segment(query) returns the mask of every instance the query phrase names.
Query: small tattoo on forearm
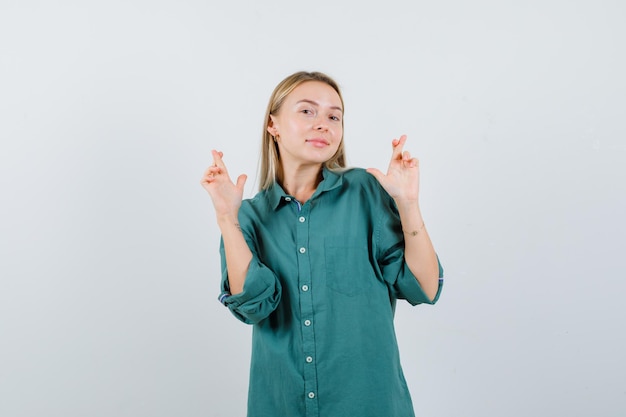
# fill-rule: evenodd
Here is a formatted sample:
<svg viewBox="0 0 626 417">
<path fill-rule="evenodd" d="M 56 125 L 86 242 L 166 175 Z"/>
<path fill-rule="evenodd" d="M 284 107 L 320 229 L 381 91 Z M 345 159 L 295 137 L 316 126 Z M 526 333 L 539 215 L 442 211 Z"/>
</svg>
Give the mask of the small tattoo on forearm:
<svg viewBox="0 0 626 417">
<path fill-rule="evenodd" d="M 241 230 L 241 228 L 239 223 L 235 223 L 235 225 L 240 232 Z"/>
</svg>

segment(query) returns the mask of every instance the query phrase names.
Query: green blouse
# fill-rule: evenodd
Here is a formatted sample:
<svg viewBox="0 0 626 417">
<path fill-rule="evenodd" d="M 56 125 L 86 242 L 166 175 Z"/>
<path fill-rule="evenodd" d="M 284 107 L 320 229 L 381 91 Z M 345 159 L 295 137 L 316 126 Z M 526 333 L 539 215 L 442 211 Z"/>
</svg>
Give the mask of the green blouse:
<svg viewBox="0 0 626 417">
<path fill-rule="evenodd" d="M 443 272 L 440 264 L 439 290 L 434 300 L 428 298 L 404 261 L 401 225 L 395 204 L 375 178 L 362 169 L 357 168 L 339 172 L 323 170 L 323 180 L 311 198 L 302 205 L 277 184 L 243 202 L 239 212 L 240 227 L 253 254 L 242 293 L 230 296 L 223 245 L 220 250 L 222 259 L 222 292 L 220 299 L 239 320 L 253 325 L 252 352 L 248 402 L 248 417 L 405 417 L 414 416 L 413 406 L 401 367 L 393 322 L 396 299 L 404 299 L 413 305 L 422 303 L 435 304 L 441 292 Z"/>
</svg>

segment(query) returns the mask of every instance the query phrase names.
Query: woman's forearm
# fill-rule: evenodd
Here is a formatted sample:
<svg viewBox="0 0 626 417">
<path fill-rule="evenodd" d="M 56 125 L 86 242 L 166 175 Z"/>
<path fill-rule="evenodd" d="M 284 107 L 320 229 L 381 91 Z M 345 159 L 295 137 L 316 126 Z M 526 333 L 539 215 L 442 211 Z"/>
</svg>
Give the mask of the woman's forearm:
<svg viewBox="0 0 626 417">
<path fill-rule="evenodd" d="M 420 284 L 427 296 L 433 301 L 437 293 L 439 284 L 439 268 L 436 253 L 433 246 L 425 226 L 417 201 L 401 202 L 395 201 L 398 208 L 405 240 L 405 260 L 409 268 Z"/>
<path fill-rule="evenodd" d="M 242 233 L 236 216 L 230 217 L 218 218 L 218 225 L 221 230 L 228 273 L 228 281 L 231 294 L 237 294 L 243 291 L 244 283 L 250 263 L 252 259 L 252 254 Z"/>
</svg>

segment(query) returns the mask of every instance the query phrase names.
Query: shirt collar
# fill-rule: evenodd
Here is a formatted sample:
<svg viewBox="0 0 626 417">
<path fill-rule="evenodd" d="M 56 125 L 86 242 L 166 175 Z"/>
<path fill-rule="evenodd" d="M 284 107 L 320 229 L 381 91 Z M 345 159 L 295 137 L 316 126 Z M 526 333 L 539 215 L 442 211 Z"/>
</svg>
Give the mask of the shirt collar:
<svg viewBox="0 0 626 417">
<path fill-rule="evenodd" d="M 322 170 L 323 179 L 318 186 L 311 198 L 312 200 L 322 193 L 341 186 L 343 182 L 343 170 L 338 172 L 336 171 L 332 171 L 324 167 Z M 275 182 L 266 190 L 266 195 L 273 210 L 276 210 L 283 201 L 286 201 L 285 198 L 293 198 L 287 194 L 277 182 Z"/>
</svg>

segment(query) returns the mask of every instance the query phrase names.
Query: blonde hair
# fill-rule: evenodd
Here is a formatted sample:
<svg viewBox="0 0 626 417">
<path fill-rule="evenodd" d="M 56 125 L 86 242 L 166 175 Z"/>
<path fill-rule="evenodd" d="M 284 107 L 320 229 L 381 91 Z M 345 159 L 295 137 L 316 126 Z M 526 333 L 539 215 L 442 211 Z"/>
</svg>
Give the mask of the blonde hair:
<svg viewBox="0 0 626 417">
<path fill-rule="evenodd" d="M 278 147 L 272 136 L 268 131 L 269 124 L 271 115 L 277 115 L 287 96 L 297 87 L 301 84 L 308 81 L 317 81 L 325 83 L 334 89 L 337 93 L 341 101 L 342 109 L 344 105 L 342 96 L 338 85 L 332 78 L 325 74 L 320 72 L 311 72 L 299 71 L 287 77 L 276 86 L 270 98 L 266 111 L 263 128 L 259 190 L 262 191 L 268 188 L 279 179 L 282 177 L 282 167 Z M 330 159 L 323 164 L 327 169 L 340 169 L 346 167 L 346 161 L 343 137 L 343 134 L 337 151 Z M 342 119 L 342 129 L 343 127 L 343 117 Z"/>
</svg>

